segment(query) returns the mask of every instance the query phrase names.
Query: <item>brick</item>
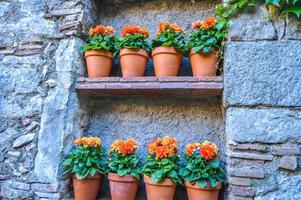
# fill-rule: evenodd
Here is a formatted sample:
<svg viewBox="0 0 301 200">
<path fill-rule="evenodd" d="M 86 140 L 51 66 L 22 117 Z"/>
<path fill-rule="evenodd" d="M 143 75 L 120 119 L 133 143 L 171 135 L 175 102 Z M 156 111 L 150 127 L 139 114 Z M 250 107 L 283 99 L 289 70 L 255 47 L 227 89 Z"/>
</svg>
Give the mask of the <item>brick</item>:
<svg viewBox="0 0 301 200">
<path fill-rule="evenodd" d="M 272 147 L 271 149 L 271 153 L 274 155 L 300 155 L 300 148 L 297 146 L 279 146 L 275 147 Z"/>
<path fill-rule="evenodd" d="M 40 192 L 35 192 L 36 195 L 40 197 L 49 198 L 60 198 L 60 194 L 58 193 L 54 193 Z"/>
<path fill-rule="evenodd" d="M 59 187 L 58 188 L 58 184 L 45 184 L 35 183 L 31 185 L 31 190 L 33 190 L 39 192 L 53 192 L 53 193 L 57 192 Z"/>
<path fill-rule="evenodd" d="M 232 149 L 237 150 L 250 150 L 261 151 L 265 151 L 267 150 L 266 146 L 258 144 L 232 144 L 234 145 L 230 144 L 229 144 Z"/>
<path fill-rule="evenodd" d="M 231 193 L 237 196 L 247 197 L 251 197 L 255 196 L 255 189 L 250 187 L 246 187 L 234 186 L 230 186 L 230 189 Z"/>
<path fill-rule="evenodd" d="M 159 83 L 131 83 L 131 88 L 136 89 L 146 89 L 144 90 L 151 89 L 156 89 L 160 88 L 160 87 Z"/>
<path fill-rule="evenodd" d="M 15 50 L 5 49 L 4 50 L 0 50 L 0 54 L 6 55 L 10 55 L 15 53 Z"/>
<path fill-rule="evenodd" d="M 41 49 L 26 49 L 22 50 L 18 50 L 15 54 L 15 55 L 20 56 L 27 56 L 31 55 L 38 54 L 41 52 Z"/>
<path fill-rule="evenodd" d="M 198 79 L 194 77 L 188 76 L 172 76 L 168 77 L 160 77 L 158 78 L 159 82 L 196 82 Z"/>
<path fill-rule="evenodd" d="M 98 78 L 85 78 L 85 81 L 90 82 L 118 82 L 120 81 L 120 77 L 100 77 Z"/>
<path fill-rule="evenodd" d="M 240 168 L 234 169 L 232 168 L 228 170 L 228 172 L 231 176 L 240 177 L 258 178 L 260 179 L 265 177 L 265 174 L 263 169 L 246 168 Z"/>
<path fill-rule="evenodd" d="M 261 160 L 265 160 L 269 161 L 273 160 L 273 157 L 275 156 L 271 155 L 255 153 L 238 152 L 233 152 L 231 151 L 227 154 L 231 157 L 245 159 Z"/>
<path fill-rule="evenodd" d="M 184 82 L 180 83 L 182 82 L 162 82 L 164 83 L 160 83 L 160 88 L 163 89 L 179 89 L 186 88 L 188 87 L 188 83 Z"/>
<path fill-rule="evenodd" d="M 240 186 L 251 186 L 251 179 L 249 178 L 242 178 L 234 177 L 230 177 L 229 182 L 230 184 Z"/>
<path fill-rule="evenodd" d="M 231 200 L 251 200 L 255 199 L 252 197 L 248 197 L 236 196 L 232 194 L 231 196 L 230 194 L 228 199 Z"/>
<path fill-rule="evenodd" d="M 12 181 L 10 183 L 11 188 L 24 190 L 28 191 L 30 189 L 30 185 L 25 183 Z"/>
<path fill-rule="evenodd" d="M 294 156 L 283 156 L 280 161 L 280 163 L 279 167 L 283 169 L 291 170 L 295 171 L 297 167 L 297 158 Z"/>
<path fill-rule="evenodd" d="M 67 30 L 70 29 L 75 28 L 80 24 L 77 22 L 68 22 L 70 23 L 66 23 L 62 25 L 59 29 L 61 31 Z"/>
<path fill-rule="evenodd" d="M 0 49 L 5 49 L 9 47 L 10 46 L 6 45 L 0 44 Z"/>
<path fill-rule="evenodd" d="M 210 81 L 217 82 L 222 82 L 223 81 L 223 77 L 221 76 L 205 76 L 201 77 L 197 77 L 197 80 L 200 81 L 204 81 L 207 82 L 205 81 L 210 82 Z"/>
<path fill-rule="evenodd" d="M 213 83 L 198 82 L 200 83 L 190 83 L 189 86 L 190 88 L 195 89 L 199 88 L 210 89 L 223 89 L 223 84 L 221 83 L 217 83 L 211 82 Z"/>
<path fill-rule="evenodd" d="M 110 89 L 130 89 L 131 87 L 131 85 L 130 84 L 126 84 L 125 82 L 125 84 L 117 83 L 106 83 L 105 86 L 105 88 Z"/>
</svg>

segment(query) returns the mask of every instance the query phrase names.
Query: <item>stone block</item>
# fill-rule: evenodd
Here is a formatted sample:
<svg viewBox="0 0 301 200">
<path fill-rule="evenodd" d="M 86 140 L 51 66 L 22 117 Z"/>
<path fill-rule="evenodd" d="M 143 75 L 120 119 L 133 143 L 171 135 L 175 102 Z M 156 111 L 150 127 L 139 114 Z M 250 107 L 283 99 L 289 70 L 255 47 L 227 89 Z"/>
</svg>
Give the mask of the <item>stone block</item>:
<svg viewBox="0 0 301 200">
<path fill-rule="evenodd" d="M 288 141 L 301 142 L 301 110 L 293 110 L 272 108 L 268 109 L 236 108 L 228 108 L 226 114 L 226 134 L 228 138 L 237 142 L 246 142 L 279 143 Z"/>
<path fill-rule="evenodd" d="M 228 144 L 230 148 L 230 149 L 237 150 L 249 150 L 260 151 L 265 152 L 267 148 L 266 147 L 265 145 L 259 144 L 251 144 L 247 143 L 245 144 L 229 144 L 228 142 Z"/>
<path fill-rule="evenodd" d="M 300 149 L 297 145 L 294 145 L 290 146 L 275 146 L 271 148 L 271 153 L 274 155 L 300 155 Z"/>
<path fill-rule="evenodd" d="M 250 168 L 244 167 L 246 168 L 236 168 L 238 169 L 232 168 L 228 169 L 228 172 L 230 176 L 241 177 L 253 178 L 257 178 L 261 179 L 265 177 L 265 174 L 263 169 L 257 168 L 259 169 L 254 168 Z"/>
<path fill-rule="evenodd" d="M 296 170 L 297 166 L 297 158 L 294 156 L 283 156 L 280 161 L 279 167 L 283 169 L 291 170 L 295 171 L 293 170 Z"/>
<path fill-rule="evenodd" d="M 44 184 L 38 183 L 35 183 L 31 184 L 31 189 L 38 192 L 49 192 L 51 193 L 58 192 L 58 188 L 59 188 L 58 184 Z"/>
<path fill-rule="evenodd" d="M 26 134 L 28 135 L 23 135 L 19 137 L 14 141 L 13 146 L 14 148 L 18 148 L 23 146 L 31 142 L 34 138 L 35 134 Z"/>
<path fill-rule="evenodd" d="M 235 195 L 237 196 L 248 197 L 253 197 L 255 194 L 255 189 L 250 187 L 233 186 L 230 186 L 230 192 Z"/>
<path fill-rule="evenodd" d="M 251 179 L 249 178 L 244 178 L 234 177 L 230 177 L 229 182 L 231 185 L 244 186 L 251 186 Z"/>
<path fill-rule="evenodd" d="M 246 159 L 261 160 L 265 160 L 269 161 L 273 160 L 273 155 L 264 154 L 254 153 L 238 152 L 233 152 L 231 151 L 227 153 L 228 155 L 228 156 L 236 158 Z"/>
<path fill-rule="evenodd" d="M 295 41 L 288 40 L 286 41 L 278 41 L 246 42 L 232 42 L 228 44 L 225 52 L 224 69 L 224 100 L 227 107 L 235 105 L 254 106 L 262 105 L 283 106 L 301 106 L 301 70 L 299 70 L 301 67 L 301 42 L 297 40 Z"/>
</svg>

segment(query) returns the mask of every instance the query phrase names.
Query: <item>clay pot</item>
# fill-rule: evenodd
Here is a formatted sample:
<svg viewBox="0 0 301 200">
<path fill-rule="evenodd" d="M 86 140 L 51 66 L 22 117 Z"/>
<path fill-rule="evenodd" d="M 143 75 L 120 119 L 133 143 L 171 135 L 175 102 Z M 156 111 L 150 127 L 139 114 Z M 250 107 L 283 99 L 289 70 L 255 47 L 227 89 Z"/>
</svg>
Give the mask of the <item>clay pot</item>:
<svg viewBox="0 0 301 200">
<path fill-rule="evenodd" d="M 111 199 L 114 200 L 135 200 L 137 190 L 138 186 L 138 180 L 134 177 L 130 175 L 120 176 L 118 174 L 114 173 L 110 173 L 109 172 L 108 177 L 110 184 Z"/>
<path fill-rule="evenodd" d="M 218 57 L 218 52 L 214 51 L 209 53 L 196 53 L 196 54 L 191 51 L 189 55 L 192 68 L 193 76 L 197 77 L 204 76 L 216 76 Z"/>
<path fill-rule="evenodd" d="M 122 74 L 123 77 L 139 77 L 144 76 L 146 67 L 148 60 L 149 56 L 147 52 L 145 50 L 139 49 L 129 49 L 125 48 L 120 50 L 119 57 L 121 66 Z"/>
<path fill-rule="evenodd" d="M 191 200 L 216 200 L 218 199 L 219 191 L 220 190 L 222 186 L 220 182 L 218 183 L 216 188 L 211 188 L 208 184 L 206 188 L 202 188 L 196 183 L 197 184 L 192 184 L 189 182 L 185 182 L 186 190 L 187 188 L 188 199 Z"/>
<path fill-rule="evenodd" d="M 103 178 L 103 175 L 99 174 L 95 174 L 93 177 L 89 177 L 85 179 L 81 180 L 80 180 L 75 177 L 73 177 L 73 183 L 75 200 L 96 200 L 98 195 Z"/>
<path fill-rule="evenodd" d="M 151 177 L 144 175 L 144 180 L 146 187 L 147 199 L 150 200 L 173 200 L 174 194 L 175 194 L 176 186 L 177 184 L 172 181 L 172 180 L 167 178 L 162 182 L 158 183 L 154 183 L 151 178 Z"/>
<path fill-rule="evenodd" d="M 107 77 L 110 75 L 113 63 L 113 59 L 114 59 L 112 52 L 103 50 L 94 50 L 92 51 L 86 51 L 85 54 L 86 63 L 87 65 L 88 77 L 92 78 L 99 77 Z"/>
<path fill-rule="evenodd" d="M 183 53 L 179 52 L 175 48 L 171 47 L 157 47 L 152 51 L 152 55 L 154 64 L 155 73 L 156 77 L 176 76 L 178 75 L 179 70 L 181 62 L 183 57 Z"/>
</svg>

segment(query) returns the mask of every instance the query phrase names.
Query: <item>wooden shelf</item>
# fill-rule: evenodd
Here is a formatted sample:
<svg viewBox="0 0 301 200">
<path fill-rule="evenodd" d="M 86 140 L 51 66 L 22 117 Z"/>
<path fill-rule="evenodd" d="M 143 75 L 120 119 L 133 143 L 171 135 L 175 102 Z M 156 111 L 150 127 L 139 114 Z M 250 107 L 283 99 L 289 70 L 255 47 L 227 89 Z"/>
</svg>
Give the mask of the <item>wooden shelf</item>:
<svg viewBox="0 0 301 200">
<path fill-rule="evenodd" d="M 116 77 L 90 78 L 80 77 L 77 82 L 76 89 L 79 93 L 80 92 L 90 93 L 94 95 L 149 95 L 164 95 L 187 96 L 214 95 L 221 95 L 223 90 L 223 79 L 221 76 L 211 77 L 202 77 L 200 78 L 184 76 L 178 76 L 176 77 L 166 77 L 162 78 L 150 77 L 132 77 L 128 78 Z"/>
</svg>

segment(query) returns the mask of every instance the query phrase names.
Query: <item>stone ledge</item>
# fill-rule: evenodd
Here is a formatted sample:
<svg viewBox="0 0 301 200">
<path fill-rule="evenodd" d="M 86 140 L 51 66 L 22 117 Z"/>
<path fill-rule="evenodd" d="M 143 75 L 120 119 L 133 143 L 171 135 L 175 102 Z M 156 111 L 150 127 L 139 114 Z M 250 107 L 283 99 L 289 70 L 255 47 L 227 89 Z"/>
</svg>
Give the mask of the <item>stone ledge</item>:
<svg viewBox="0 0 301 200">
<path fill-rule="evenodd" d="M 176 77 L 166 77 L 162 78 L 150 77 L 133 77 L 129 78 L 115 77 L 91 78 L 87 78 L 83 77 L 78 78 L 77 85 L 76 87 L 77 91 L 82 91 L 87 92 L 98 95 L 154 95 L 175 95 L 188 96 L 211 95 L 221 95 L 223 90 L 223 78 L 219 76 L 215 77 L 204 77 L 200 78 L 184 76 L 178 76 Z"/>
</svg>

